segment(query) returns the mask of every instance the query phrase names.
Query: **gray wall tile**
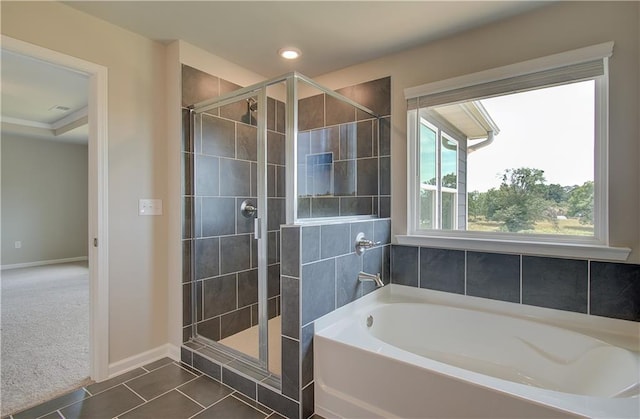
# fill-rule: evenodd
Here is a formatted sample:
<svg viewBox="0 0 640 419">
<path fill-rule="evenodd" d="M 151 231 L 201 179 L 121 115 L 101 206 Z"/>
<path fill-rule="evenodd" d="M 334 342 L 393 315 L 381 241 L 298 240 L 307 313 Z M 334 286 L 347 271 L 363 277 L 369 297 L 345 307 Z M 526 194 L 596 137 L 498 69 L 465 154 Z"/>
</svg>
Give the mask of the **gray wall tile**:
<svg viewBox="0 0 640 419">
<path fill-rule="evenodd" d="M 256 400 L 256 383 L 238 374 L 226 367 L 222 367 L 222 382 L 228 385 L 249 397 Z"/>
<path fill-rule="evenodd" d="M 303 99 L 299 100 L 298 107 L 298 131 L 304 131 L 316 128 L 324 127 L 324 95 L 316 95 Z"/>
<path fill-rule="evenodd" d="M 358 158 L 357 151 L 357 124 L 353 123 L 351 124 L 346 124 L 340 125 L 339 129 L 340 141 L 340 151 L 338 159 L 341 160 L 350 160 Z"/>
<path fill-rule="evenodd" d="M 357 215 L 370 215 L 374 213 L 373 204 L 373 197 L 340 197 L 340 216 Z"/>
<path fill-rule="evenodd" d="M 345 161 L 338 161 L 334 163 L 334 196 L 351 196 L 356 194 L 356 164 L 355 160 L 347 160 Z"/>
<path fill-rule="evenodd" d="M 300 415 L 299 412 L 299 403 L 285 397 L 261 385 L 258 385 L 258 391 L 257 400 L 261 403 L 270 407 L 286 417 L 292 419 L 298 419 Z"/>
<path fill-rule="evenodd" d="M 396 284 L 418 287 L 418 247 L 402 246 L 397 246 L 393 245 L 391 253 L 391 282 Z"/>
<path fill-rule="evenodd" d="M 373 155 L 373 120 L 368 120 L 364 121 L 358 122 L 356 127 L 357 133 L 357 158 L 372 157 Z"/>
<path fill-rule="evenodd" d="M 246 270 L 251 268 L 251 235 L 238 235 L 234 236 L 220 237 L 220 262 L 221 274 L 241 271 Z"/>
<path fill-rule="evenodd" d="M 238 289 L 238 306 L 239 308 L 258 303 L 258 272 L 256 268 L 251 270 L 245 271 L 237 273 Z"/>
<path fill-rule="evenodd" d="M 201 218 L 201 236 L 206 237 L 235 234 L 236 229 L 236 219 L 235 215 L 236 209 L 236 203 L 234 198 L 201 198 L 201 210 L 199 214 Z"/>
<path fill-rule="evenodd" d="M 361 257 L 353 253 L 335 258 L 336 268 L 336 309 L 355 300 L 360 296 L 361 287 L 357 278 L 360 271 L 363 270 L 363 261 Z"/>
<path fill-rule="evenodd" d="M 301 247 L 302 259 L 301 263 L 306 263 L 318 260 L 320 259 L 320 226 L 306 226 L 302 228 L 302 242 Z"/>
<path fill-rule="evenodd" d="M 336 125 L 355 121 L 355 107 L 347 103 L 325 94 L 326 120 L 326 125 Z"/>
<path fill-rule="evenodd" d="M 332 257 L 348 253 L 350 252 L 350 224 L 330 224 L 321 226 L 321 259 Z"/>
<path fill-rule="evenodd" d="M 196 155 L 196 188 L 195 192 L 197 196 L 219 196 L 219 158 L 215 157 L 200 155 Z"/>
<path fill-rule="evenodd" d="M 202 153 L 208 155 L 235 158 L 235 124 L 230 121 L 204 114 L 202 117 Z"/>
<path fill-rule="evenodd" d="M 282 359 L 286 361 L 282 363 L 282 374 L 281 378 L 282 386 L 282 394 L 283 394 L 295 400 L 299 400 L 299 394 L 300 376 L 299 372 L 300 364 L 300 353 L 299 342 L 283 336 L 281 340 Z"/>
<path fill-rule="evenodd" d="M 357 159 L 357 193 L 359 196 L 368 195 L 370 196 L 378 194 L 378 159 L 376 158 Z"/>
<path fill-rule="evenodd" d="M 223 276 L 214 278 L 203 281 L 204 307 L 204 318 L 207 319 L 230 311 L 236 309 L 237 291 L 237 287 L 236 274 Z"/>
<path fill-rule="evenodd" d="M 313 379 L 314 375 L 313 364 L 314 364 L 313 357 L 313 346 L 314 326 L 313 322 L 302 328 L 300 341 L 301 349 L 301 380 L 302 378 L 301 387 L 308 385 Z"/>
<path fill-rule="evenodd" d="M 442 291 L 461 294 L 465 294 L 465 252 L 457 250 L 438 249 L 432 248 L 420 248 L 420 287 Z"/>
<path fill-rule="evenodd" d="M 640 265 L 616 263 L 591 262 L 591 293 L 590 312 L 594 315 L 616 318 L 635 321 L 640 321 Z"/>
<path fill-rule="evenodd" d="M 514 255 L 472 252 L 467 252 L 467 295 L 494 299 L 511 302 L 520 302 L 520 256 Z"/>
<path fill-rule="evenodd" d="M 391 114 L 391 77 L 385 77 L 383 78 L 362 83 L 342 89 L 336 91 L 370 109 L 381 116 L 386 116 Z"/>
<path fill-rule="evenodd" d="M 282 334 L 295 339 L 299 339 L 300 321 L 300 304 L 299 281 L 297 278 L 288 277 L 283 275 L 281 279 L 282 283 L 282 300 L 281 305 L 282 315 L 281 319 L 282 323 Z"/>
<path fill-rule="evenodd" d="M 237 158 L 242 160 L 257 161 L 257 128 L 254 126 L 243 124 L 237 124 Z"/>
<path fill-rule="evenodd" d="M 340 145 L 339 128 L 335 126 L 328 127 L 314 130 L 310 132 L 310 151 L 312 154 L 325 153 L 331 152 L 333 156 L 333 160 L 337 160 L 340 152 Z"/>
<path fill-rule="evenodd" d="M 282 241 L 281 240 L 282 252 L 281 265 L 283 275 L 298 277 L 300 268 L 300 227 L 284 227 L 281 229 Z"/>
<path fill-rule="evenodd" d="M 285 165 L 285 135 L 271 131 L 267 131 L 267 162 L 273 164 Z"/>
<path fill-rule="evenodd" d="M 224 176 L 224 181 L 220 182 L 220 196 L 247 196 L 251 194 L 250 162 L 238 160 L 226 159 L 220 159 L 220 171 Z"/>
<path fill-rule="evenodd" d="M 182 106 L 189 106 L 205 100 L 210 99 L 219 95 L 218 78 L 189 66 L 182 65 L 181 83 L 182 95 Z"/>
<path fill-rule="evenodd" d="M 231 312 L 220 317 L 220 338 L 223 339 L 251 327 L 251 310 L 249 306 L 241 309 Z"/>
<path fill-rule="evenodd" d="M 303 265 L 301 282 L 302 326 L 335 309 L 335 259 L 328 259 L 321 261 Z"/>
<path fill-rule="evenodd" d="M 195 241 L 196 253 L 196 262 L 195 266 L 196 270 L 196 279 L 201 279 L 219 275 L 219 238 L 208 238 L 206 239 L 198 239 Z"/>
<path fill-rule="evenodd" d="M 339 214 L 339 198 L 329 197 L 321 197 L 315 198 L 311 198 L 311 218 L 321 217 L 338 216 Z"/>
<path fill-rule="evenodd" d="M 279 231 L 281 225 L 286 224 L 286 209 L 285 205 L 286 203 L 285 199 L 281 198 L 268 198 L 268 216 L 267 225 L 268 231 Z"/>
<path fill-rule="evenodd" d="M 195 351 L 193 354 L 193 367 L 210 377 L 217 380 L 221 380 L 221 369 L 219 365 L 206 358 L 202 356 Z"/>
<path fill-rule="evenodd" d="M 379 118 L 379 152 L 380 156 L 387 156 L 391 155 L 391 146 L 390 123 L 390 117 Z"/>
<path fill-rule="evenodd" d="M 537 306 L 583 313 L 587 313 L 588 271 L 588 262 L 579 260 L 550 258 L 545 257 L 522 256 L 522 303 Z"/>
<path fill-rule="evenodd" d="M 381 157 L 379 161 L 380 161 L 380 171 L 379 175 L 380 187 L 380 195 L 391 195 L 391 162 L 390 157 Z"/>
<path fill-rule="evenodd" d="M 197 327 L 198 335 L 203 336 L 209 339 L 216 341 L 220 340 L 220 317 L 214 317 L 214 318 L 202 321 L 197 323 Z"/>
</svg>

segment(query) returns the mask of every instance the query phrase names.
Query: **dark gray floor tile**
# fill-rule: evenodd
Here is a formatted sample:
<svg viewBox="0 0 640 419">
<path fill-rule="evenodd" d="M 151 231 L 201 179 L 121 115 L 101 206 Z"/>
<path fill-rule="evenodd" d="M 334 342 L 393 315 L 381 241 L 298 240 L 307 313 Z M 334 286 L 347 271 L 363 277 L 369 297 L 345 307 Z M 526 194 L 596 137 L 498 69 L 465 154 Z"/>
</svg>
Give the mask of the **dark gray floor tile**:
<svg viewBox="0 0 640 419">
<path fill-rule="evenodd" d="M 119 417 L 119 419 L 147 419 L 152 418 L 181 419 L 186 419 L 203 410 L 203 408 L 178 391 L 174 390 L 157 398 L 134 409 Z"/>
<path fill-rule="evenodd" d="M 86 398 L 90 395 L 82 389 L 77 390 L 41 404 L 13 415 L 14 419 L 19 419 L 36 418 L 54 411 Z"/>
<path fill-rule="evenodd" d="M 60 410 L 63 415 L 66 419 L 75 419 L 79 418 L 94 419 L 110 419 L 144 403 L 144 401 L 123 384 L 122 384 L 111 389 Z"/>
<path fill-rule="evenodd" d="M 268 419 L 286 419 L 285 417 L 281 415 L 276 412 L 273 412 L 272 414 L 268 416 Z"/>
<path fill-rule="evenodd" d="M 238 392 L 233 393 L 233 397 L 238 399 L 239 400 L 261 412 L 265 414 L 265 415 L 269 415 L 273 413 L 273 410 L 259 403 L 255 400 L 249 398 L 242 394 Z"/>
<path fill-rule="evenodd" d="M 111 379 L 98 383 L 93 384 L 86 387 L 87 391 L 93 395 L 95 395 L 103 391 L 122 383 L 147 373 L 148 372 L 141 368 L 137 368 L 124 374 L 122 374 L 117 376 Z"/>
<path fill-rule="evenodd" d="M 203 406 L 207 407 L 220 400 L 233 392 L 234 390 L 206 376 L 202 376 L 181 386 L 177 389 Z"/>
<path fill-rule="evenodd" d="M 57 411 L 41 417 L 38 419 L 61 419 L 62 417 Z"/>
<path fill-rule="evenodd" d="M 152 371 L 161 367 L 165 365 L 169 364 L 173 362 L 173 360 L 167 357 L 163 357 L 163 358 L 143 366 L 143 368 L 149 371 Z"/>
<path fill-rule="evenodd" d="M 127 383 L 129 387 L 142 397 L 148 400 L 157 396 L 195 378 L 195 375 L 174 364 L 169 364 L 153 371 L 153 372 L 132 380 Z"/>
<path fill-rule="evenodd" d="M 266 415 L 232 396 L 229 396 L 195 416 L 194 419 L 215 419 L 226 418 L 249 419 L 261 419 L 266 418 Z"/>
</svg>

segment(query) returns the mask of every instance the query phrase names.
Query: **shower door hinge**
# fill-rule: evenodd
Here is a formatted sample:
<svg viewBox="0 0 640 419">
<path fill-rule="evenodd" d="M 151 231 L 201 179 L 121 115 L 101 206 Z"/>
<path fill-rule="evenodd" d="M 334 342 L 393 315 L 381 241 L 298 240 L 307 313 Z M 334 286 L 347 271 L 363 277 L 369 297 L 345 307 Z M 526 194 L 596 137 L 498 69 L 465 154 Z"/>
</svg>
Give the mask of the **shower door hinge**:
<svg viewBox="0 0 640 419">
<path fill-rule="evenodd" d="M 99 239 L 95 238 L 93 240 L 93 245 L 94 247 L 98 247 L 98 240 Z"/>
</svg>

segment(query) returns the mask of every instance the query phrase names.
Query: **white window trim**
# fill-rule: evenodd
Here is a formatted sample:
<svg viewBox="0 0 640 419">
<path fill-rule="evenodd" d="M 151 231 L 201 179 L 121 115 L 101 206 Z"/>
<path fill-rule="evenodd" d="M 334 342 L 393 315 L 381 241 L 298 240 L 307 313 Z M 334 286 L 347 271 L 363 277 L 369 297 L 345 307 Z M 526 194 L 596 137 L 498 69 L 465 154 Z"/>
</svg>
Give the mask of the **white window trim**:
<svg viewBox="0 0 640 419">
<path fill-rule="evenodd" d="M 625 261 L 632 249 L 624 247 L 614 247 L 609 245 L 608 182 L 608 58 L 612 55 L 614 42 L 608 42 L 601 44 L 462 76 L 405 89 L 405 96 L 407 100 L 431 94 L 477 85 L 520 75 L 524 75 L 564 66 L 600 59 L 604 61 L 604 76 L 596 79 L 596 143 L 594 177 L 597 181 L 594 193 L 594 210 L 595 226 L 594 237 L 559 236 L 545 235 L 522 235 L 515 233 L 495 233 L 460 231 L 432 230 L 427 231 L 418 229 L 417 222 L 419 177 L 418 168 L 418 143 L 409 139 L 417 139 L 416 127 L 419 116 L 419 108 L 407 111 L 407 133 L 408 137 L 407 158 L 407 230 L 408 234 L 396 236 L 398 244 L 405 245 L 430 246 L 457 249 L 580 258 Z"/>
</svg>

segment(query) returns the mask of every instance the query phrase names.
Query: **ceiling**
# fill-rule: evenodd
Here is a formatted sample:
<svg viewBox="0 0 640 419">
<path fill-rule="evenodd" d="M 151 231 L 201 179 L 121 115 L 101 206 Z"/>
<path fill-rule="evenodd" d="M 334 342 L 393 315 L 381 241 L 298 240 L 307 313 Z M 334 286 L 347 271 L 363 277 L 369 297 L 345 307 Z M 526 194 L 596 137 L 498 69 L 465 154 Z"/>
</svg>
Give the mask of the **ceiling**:
<svg viewBox="0 0 640 419">
<path fill-rule="evenodd" d="M 88 96 L 88 76 L 44 61 L 11 52 L 3 49 L 1 53 L 1 74 L 2 134 L 77 143 L 87 143 L 88 137 L 87 112 Z"/>
<path fill-rule="evenodd" d="M 165 42 L 180 39 L 243 67 L 268 79 L 294 70 L 313 77 L 410 48 L 457 33 L 495 22 L 546 5 L 547 1 L 226 1 L 69 1 L 64 4 L 154 40 Z M 88 136 L 86 117 L 88 82 L 87 76 L 58 66 L 2 50 L 2 133 L 74 142 L 86 143 Z M 276 54 L 284 46 L 298 47 L 302 52 L 302 57 L 294 61 L 286 61 Z M 68 111 L 60 111 L 56 106 L 68 107 Z"/>
<path fill-rule="evenodd" d="M 180 39 L 270 79 L 294 70 L 312 77 L 417 46 L 434 40 L 520 14 L 549 3 L 548 1 L 517 1 L 68 1 L 68 5 L 154 40 L 167 42 Z M 294 62 L 283 60 L 276 52 L 284 46 L 298 47 L 303 55 Z"/>
</svg>

